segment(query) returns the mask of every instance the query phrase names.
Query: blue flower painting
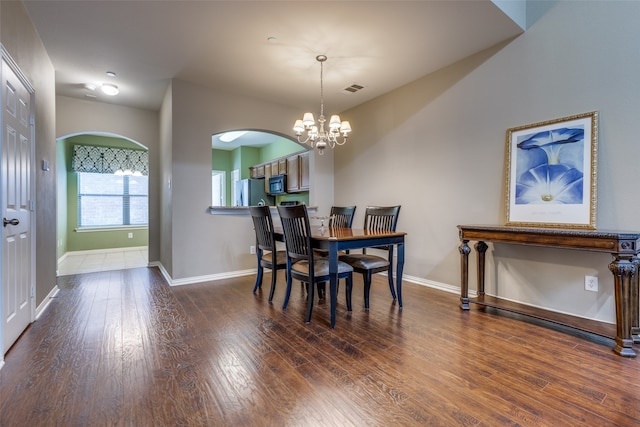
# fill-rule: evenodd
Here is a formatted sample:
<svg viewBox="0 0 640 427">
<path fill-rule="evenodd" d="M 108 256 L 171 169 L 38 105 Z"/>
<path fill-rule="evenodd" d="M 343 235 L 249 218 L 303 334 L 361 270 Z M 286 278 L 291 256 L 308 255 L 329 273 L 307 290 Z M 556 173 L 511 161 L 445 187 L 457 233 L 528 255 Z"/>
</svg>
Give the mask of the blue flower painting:
<svg viewBox="0 0 640 427">
<path fill-rule="evenodd" d="M 519 139 L 516 166 L 516 204 L 583 204 L 584 170 L 583 160 L 584 140 L 584 126 L 570 128 L 559 128 L 531 134 L 522 135 Z"/>
</svg>

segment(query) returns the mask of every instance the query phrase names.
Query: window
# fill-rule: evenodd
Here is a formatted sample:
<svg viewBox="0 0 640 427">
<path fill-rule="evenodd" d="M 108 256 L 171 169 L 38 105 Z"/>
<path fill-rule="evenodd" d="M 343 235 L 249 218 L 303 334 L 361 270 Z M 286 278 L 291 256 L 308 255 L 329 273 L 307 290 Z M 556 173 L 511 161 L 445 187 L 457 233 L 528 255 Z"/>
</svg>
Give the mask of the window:
<svg viewBox="0 0 640 427">
<path fill-rule="evenodd" d="M 105 173 L 78 172 L 78 227 L 140 226 L 148 226 L 148 176 L 121 176 Z"/>
</svg>

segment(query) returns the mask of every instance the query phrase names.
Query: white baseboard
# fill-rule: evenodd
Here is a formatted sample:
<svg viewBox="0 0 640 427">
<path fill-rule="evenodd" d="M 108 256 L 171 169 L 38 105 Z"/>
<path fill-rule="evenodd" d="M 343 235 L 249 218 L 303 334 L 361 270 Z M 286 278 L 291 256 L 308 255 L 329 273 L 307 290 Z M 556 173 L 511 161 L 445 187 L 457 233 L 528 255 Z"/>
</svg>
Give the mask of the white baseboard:
<svg viewBox="0 0 640 427">
<path fill-rule="evenodd" d="M 257 274 L 257 269 L 251 269 L 201 276 L 197 276 L 180 279 L 172 279 L 164 267 L 160 262 L 153 262 L 148 264 L 151 267 L 158 267 L 161 273 L 170 286 L 178 286 L 226 279 Z M 451 293 L 460 294 L 460 287 L 451 285 L 445 283 L 429 280 L 407 275 L 403 275 L 403 281 L 417 284 Z M 476 296 L 474 291 L 469 291 L 470 297 Z"/>
<path fill-rule="evenodd" d="M 229 272 L 200 276 L 196 276 L 179 279 L 173 279 L 164 267 L 160 262 L 153 262 L 148 265 L 154 267 L 158 267 L 164 278 L 170 286 L 179 286 L 226 279 L 250 275 L 257 274 L 257 269 L 251 269 Z"/>
<path fill-rule="evenodd" d="M 428 287 L 444 291 L 446 292 L 460 294 L 460 287 L 444 283 L 408 275 L 404 274 L 402 275 L 403 282 L 409 282 Z"/>
<path fill-rule="evenodd" d="M 45 311 L 48 306 L 59 291 L 59 289 L 57 285 L 56 285 L 49 293 L 42 302 L 36 309 L 35 317 L 34 320 L 37 320 L 41 314 Z"/>
</svg>

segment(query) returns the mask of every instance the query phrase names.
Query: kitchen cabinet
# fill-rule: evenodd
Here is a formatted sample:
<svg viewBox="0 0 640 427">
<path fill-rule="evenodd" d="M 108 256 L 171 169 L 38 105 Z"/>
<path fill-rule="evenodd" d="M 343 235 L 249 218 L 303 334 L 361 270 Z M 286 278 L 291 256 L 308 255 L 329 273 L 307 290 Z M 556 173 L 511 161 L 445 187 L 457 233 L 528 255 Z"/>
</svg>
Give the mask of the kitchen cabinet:
<svg viewBox="0 0 640 427">
<path fill-rule="evenodd" d="M 269 177 L 287 174 L 287 192 L 296 193 L 296 192 L 309 191 L 309 152 L 299 153 L 286 157 L 276 159 L 250 167 L 250 177 L 256 179 L 265 178 L 265 190 L 268 195 L 269 189 Z"/>
<path fill-rule="evenodd" d="M 262 164 L 261 165 L 257 165 L 250 168 L 250 177 L 255 179 L 260 178 L 264 178 L 265 176 L 265 166 L 266 165 Z"/>
<path fill-rule="evenodd" d="M 265 190 L 266 194 L 270 194 L 269 183 L 269 179 L 272 175 L 271 174 L 271 164 L 267 164 L 262 166 L 265 172 L 264 171 L 265 185 Z"/>
<path fill-rule="evenodd" d="M 281 158 L 283 159 L 278 159 L 271 161 L 270 165 L 266 166 L 268 167 L 270 166 L 271 170 L 271 176 L 273 176 L 287 174 L 287 162 L 286 158 Z"/>
<path fill-rule="evenodd" d="M 297 192 L 308 191 L 310 187 L 309 170 L 309 151 L 293 155 L 287 158 L 287 192 L 293 193 Z"/>
<path fill-rule="evenodd" d="M 285 158 L 283 158 L 278 160 L 278 175 L 287 174 L 287 159 Z"/>
</svg>

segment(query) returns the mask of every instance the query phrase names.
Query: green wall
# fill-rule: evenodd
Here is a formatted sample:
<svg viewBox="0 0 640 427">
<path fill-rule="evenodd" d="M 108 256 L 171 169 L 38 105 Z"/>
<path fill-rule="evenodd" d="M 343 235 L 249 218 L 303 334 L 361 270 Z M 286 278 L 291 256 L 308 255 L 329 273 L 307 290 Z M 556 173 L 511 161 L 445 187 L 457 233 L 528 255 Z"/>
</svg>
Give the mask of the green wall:
<svg viewBox="0 0 640 427">
<path fill-rule="evenodd" d="M 292 141 L 280 138 L 277 143 L 272 143 L 261 148 L 260 151 L 260 157 L 258 161 L 254 164 L 266 162 L 274 159 L 290 155 L 291 154 L 300 152 L 304 150 L 304 147 L 299 144 Z"/>
<path fill-rule="evenodd" d="M 142 147 L 127 139 L 93 135 L 78 135 L 60 141 L 63 152 L 63 158 L 58 160 L 58 167 L 66 168 L 66 231 L 63 226 L 59 226 L 58 236 L 64 235 L 65 242 L 64 247 L 65 251 L 77 251 L 148 246 L 148 227 L 129 227 L 112 230 L 86 231 L 76 232 L 78 221 L 77 174 L 71 168 L 74 145 L 88 145 L 141 150 Z M 129 233 L 133 234 L 132 238 L 127 237 Z"/>
<path fill-rule="evenodd" d="M 232 167 L 232 152 L 227 150 L 212 149 L 212 170 L 223 171 L 225 172 L 226 181 L 225 204 L 230 205 L 230 198 L 231 192 L 230 185 L 230 179 Z"/>
</svg>

